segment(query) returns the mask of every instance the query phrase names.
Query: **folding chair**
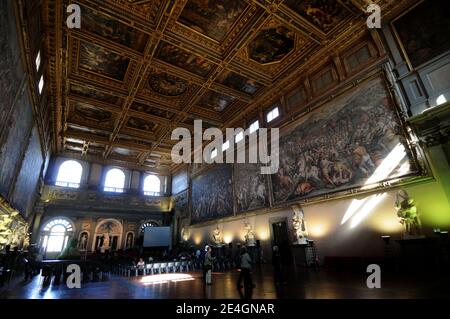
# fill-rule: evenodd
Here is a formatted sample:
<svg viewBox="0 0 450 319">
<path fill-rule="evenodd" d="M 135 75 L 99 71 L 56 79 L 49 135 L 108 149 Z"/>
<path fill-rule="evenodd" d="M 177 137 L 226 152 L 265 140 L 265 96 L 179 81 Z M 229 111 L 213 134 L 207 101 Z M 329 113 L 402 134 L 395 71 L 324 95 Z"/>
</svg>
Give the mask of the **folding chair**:
<svg viewBox="0 0 450 319">
<path fill-rule="evenodd" d="M 153 264 L 153 270 L 155 271 L 151 273 L 154 274 L 154 272 L 159 271 L 158 272 L 160 275 L 161 271 L 161 268 L 160 270 L 161 265 L 160 263 L 157 263 Z"/>
</svg>

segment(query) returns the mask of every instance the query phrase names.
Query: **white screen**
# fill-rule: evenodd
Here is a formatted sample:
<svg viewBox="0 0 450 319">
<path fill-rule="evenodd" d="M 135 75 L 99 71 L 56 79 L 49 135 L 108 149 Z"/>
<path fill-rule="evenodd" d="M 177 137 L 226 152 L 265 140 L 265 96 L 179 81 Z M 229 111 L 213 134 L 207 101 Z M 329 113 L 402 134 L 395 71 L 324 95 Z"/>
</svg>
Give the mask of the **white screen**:
<svg viewBox="0 0 450 319">
<path fill-rule="evenodd" d="M 170 246 L 171 239 L 171 234 L 170 227 L 146 227 L 144 233 L 144 241 L 143 246 L 146 247 L 161 247 Z"/>
</svg>

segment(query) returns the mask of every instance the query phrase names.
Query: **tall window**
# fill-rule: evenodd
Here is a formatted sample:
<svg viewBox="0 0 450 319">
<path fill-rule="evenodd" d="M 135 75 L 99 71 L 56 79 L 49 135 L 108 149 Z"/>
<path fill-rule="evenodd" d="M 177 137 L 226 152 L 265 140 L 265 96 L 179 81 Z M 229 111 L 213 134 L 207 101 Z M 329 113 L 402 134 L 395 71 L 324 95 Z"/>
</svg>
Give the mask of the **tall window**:
<svg viewBox="0 0 450 319">
<path fill-rule="evenodd" d="M 39 81 L 38 87 L 39 91 L 39 94 L 41 94 L 44 86 L 44 79 L 43 75 L 42 75 Z"/>
<path fill-rule="evenodd" d="M 80 184 L 83 169 L 80 163 L 76 161 L 72 160 L 68 160 L 63 162 L 60 167 L 58 173 L 55 185 L 66 187 L 77 188 L 81 185 Z"/>
<path fill-rule="evenodd" d="M 275 119 L 279 117 L 279 111 L 278 107 L 275 107 L 275 108 L 271 110 L 271 111 L 267 113 L 266 120 L 267 118 L 267 123 L 269 123 Z"/>
<path fill-rule="evenodd" d="M 143 191 L 144 189 L 144 195 L 155 196 L 161 195 L 160 194 L 161 187 L 160 180 L 156 175 L 148 175 L 144 180 Z"/>
<path fill-rule="evenodd" d="M 249 132 L 251 134 L 255 132 L 259 129 L 259 121 L 257 120 L 255 121 L 250 125 Z"/>
<path fill-rule="evenodd" d="M 53 220 L 46 224 L 43 230 L 44 235 L 43 242 L 43 247 L 46 252 L 60 252 L 67 246 L 68 240 L 70 235 L 73 230 L 72 224 L 66 219 L 59 218 Z"/>
<path fill-rule="evenodd" d="M 106 175 L 104 186 L 104 191 L 122 193 L 124 189 L 125 183 L 125 175 L 122 170 L 115 168 L 113 168 L 108 171 Z"/>
</svg>

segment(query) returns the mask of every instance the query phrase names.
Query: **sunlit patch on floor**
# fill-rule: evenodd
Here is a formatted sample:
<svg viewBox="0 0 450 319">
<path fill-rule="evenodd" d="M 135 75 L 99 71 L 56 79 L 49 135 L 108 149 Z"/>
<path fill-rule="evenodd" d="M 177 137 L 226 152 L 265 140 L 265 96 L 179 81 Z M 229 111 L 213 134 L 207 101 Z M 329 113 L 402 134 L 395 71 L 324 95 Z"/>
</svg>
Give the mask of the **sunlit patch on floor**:
<svg viewBox="0 0 450 319">
<path fill-rule="evenodd" d="M 167 283 L 172 282 L 178 282 L 195 280 L 196 279 L 192 276 L 188 274 L 159 274 L 157 275 L 144 276 L 140 282 L 145 285 L 151 285 Z"/>
</svg>

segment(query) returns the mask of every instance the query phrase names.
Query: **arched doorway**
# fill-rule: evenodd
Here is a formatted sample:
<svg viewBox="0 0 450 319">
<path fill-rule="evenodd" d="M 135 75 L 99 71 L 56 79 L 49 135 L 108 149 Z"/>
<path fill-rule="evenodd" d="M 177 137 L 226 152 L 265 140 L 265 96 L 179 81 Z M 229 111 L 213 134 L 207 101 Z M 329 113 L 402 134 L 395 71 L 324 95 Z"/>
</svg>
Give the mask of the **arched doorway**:
<svg viewBox="0 0 450 319">
<path fill-rule="evenodd" d="M 70 239 L 73 235 L 74 231 L 74 227 L 72 223 L 69 219 L 65 218 L 54 218 L 45 224 L 41 232 L 41 250 L 47 258 L 52 258 L 58 256 L 66 247 Z"/>
<path fill-rule="evenodd" d="M 106 219 L 99 222 L 96 228 L 93 243 L 92 249 L 95 251 L 99 250 L 102 252 L 119 250 L 121 247 L 123 228 L 121 222 L 115 219 Z"/>
</svg>

